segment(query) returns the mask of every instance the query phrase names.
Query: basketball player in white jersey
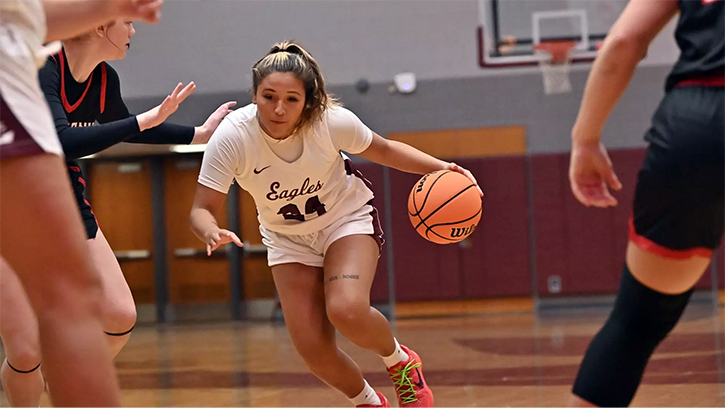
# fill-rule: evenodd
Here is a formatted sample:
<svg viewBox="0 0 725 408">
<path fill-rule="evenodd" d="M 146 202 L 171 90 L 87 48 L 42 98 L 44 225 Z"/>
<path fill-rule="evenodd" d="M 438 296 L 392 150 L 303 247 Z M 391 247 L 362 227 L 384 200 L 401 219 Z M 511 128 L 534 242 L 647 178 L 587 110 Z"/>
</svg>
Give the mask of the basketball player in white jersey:
<svg viewBox="0 0 725 408">
<path fill-rule="evenodd" d="M 0 254 L 16 271 L 38 319 L 40 344 L 45 360 L 44 369 L 55 406 L 120 406 L 119 392 L 109 350 L 102 331 L 100 308 L 100 285 L 85 249 L 85 236 L 65 171 L 61 149 L 50 114 L 37 80 L 37 70 L 48 54 L 43 44 L 77 35 L 96 25 L 117 17 L 157 22 L 163 0 L 1 0 L 0 6 L 0 182 Z M 14 312 L 3 308 L 1 317 Z"/>
<path fill-rule="evenodd" d="M 370 292 L 382 244 L 382 235 L 369 184 L 340 151 L 344 151 L 402 171 L 421 174 L 443 169 L 459 171 L 476 183 L 471 173 L 454 164 L 441 161 L 405 144 L 384 139 L 371 131 L 350 111 L 341 107 L 326 92 L 320 68 L 311 55 L 295 43 L 283 42 L 275 45 L 253 68 L 253 103 L 228 115 L 211 138 L 205 154 L 190 219 L 191 229 L 207 246 L 208 254 L 227 242 L 243 245 L 235 234 L 218 226 L 215 215 L 220 210 L 233 179 L 253 196 L 259 213 L 260 228 L 288 329 L 296 348 L 312 372 L 324 382 L 343 393 L 355 406 L 390 406 L 383 393 L 376 393 L 364 379 L 357 364 L 335 345 L 336 329 L 357 345 L 381 356 L 393 381 L 400 407 L 433 407 L 433 395 L 423 378 L 421 359 L 413 350 L 398 344 L 385 317 L 370 305 Z"/>
</svg>

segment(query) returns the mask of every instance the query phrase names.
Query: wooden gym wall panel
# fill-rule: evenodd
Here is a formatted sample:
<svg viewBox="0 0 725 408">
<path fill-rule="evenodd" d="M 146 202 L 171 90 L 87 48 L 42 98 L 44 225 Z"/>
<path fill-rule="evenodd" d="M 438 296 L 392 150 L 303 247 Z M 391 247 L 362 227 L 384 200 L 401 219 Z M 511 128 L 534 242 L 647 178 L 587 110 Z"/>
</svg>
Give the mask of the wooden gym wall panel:
<svg viewBox="0 0 725 408">
<path fill-rule="evenodd" d="M 169 299 L 171 303 L 222 302 L 230 302 L 230 291 L 227 259 L 222 248 L 217 249 L 218 254 L 208 257 L 204 255 L 193 257 L 185 257 L 177 256 L 176 251 L 182 249 L 190 249 L 205 250 L 205 246 L 189 229 L 189 215 L 197 186 L 197 179 L 201 164 L 201 155 L 177 155 L 164 158 L 164 183 L 165 213 L 169 291 Z M 222 229 L 227 225 L 226 202 L 216 217 Z"/>
<path fill-rule="evenodd" d="M 268 266 L 266 254 L 252 257 L 242 257 L 243 276 L 242 276 L 244 292 L 242 297 L 246 300 L 263 299 L 271 299 L 275 297 L 275 289 L 270 267 Z M 240 194 L 240 210 L 241 234 L 240 239 L 253 245 L 261 245 L 262 241 L 257 214 L 256 206 L 251 195 L 245 191 L 235 186 L 233 190 Z"/>
<path fill-rule="evenodd" d="M 385 225 L 385 218 L 386 214 L 385 210 L 383 172 L 383 167 L 375 163 L 367 162 L 365 163 L 355 163 L 354 166 L 358 170 L 372 183 L 372 188 L 374 195 L 373 203 L 378 211 L 378 215 L 386 240 L 390 235 L 390 231 L 387 231 Z M 383 246 L 382 253 L 379 259 L 375 277 L 371 290 L 371 303 L 382 303 L 388 301 L 388 285 L 387 250 L 385 245 L 391 245 L 388 243 Z"/>
<path fill-rule="evenodd" d="M 509 156 L 478 159 L 459 159 L 459 164 L 470 170 L 477 179 L 484 192 L 482 217 L 477 229 L 471 236 L 457 246 L 461 260 L 462 286 L 462 293 L 465 298 L 528 296 L 531 292 L 531 285 L 528 222 L 526 171 L 526 160 L 524 156 Z"/>
<path fill-rule="evenodd" d="M 123 261 L 119 262 L 137 304 L 151 303 L 155 301 L 153 263 L 153 245 L 150 162 L 147 158 L 127 161 L 112 162 L 102 161 L 90 162 L 88 168 L 88 182 L 92 207 L 103 233 L 114 251 L 146 250 L 151 253 L 151 258 Z"/>
<path fill-rule="evenodd" d="M 508 126 L 500 127 L 469 129 L 455 129 L 434 131 L 403 133 L 395 133 L 388 135 L 389 139 L 403 142 L 423 151 L 440 158 L 465 158 L 513 155 L 526 153 L 526 137 L 525 126 Z"/>
</svg>

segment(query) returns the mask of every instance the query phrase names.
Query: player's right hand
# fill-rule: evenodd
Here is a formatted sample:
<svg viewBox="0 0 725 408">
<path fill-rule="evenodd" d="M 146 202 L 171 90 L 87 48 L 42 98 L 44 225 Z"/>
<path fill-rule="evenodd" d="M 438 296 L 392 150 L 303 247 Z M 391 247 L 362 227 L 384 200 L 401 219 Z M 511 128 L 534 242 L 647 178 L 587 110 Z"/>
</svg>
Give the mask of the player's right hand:
<svg viewBox="0 0 725 408">
<path fill-rule="evenodd" d="M 204 237 L 204 241 L 206 244 L 207 255 L 211 256 L 212 252 L 221 246 L 232 242 L 239 247 L 243 247 L 243 244 L 237 235 L 234 233 L 225 229 L 216 229 L 206 233 Z"/>
<path fill-rule="evenodd" d="M 617 201 L 611 194 L 609 189 L 620 190 L 622 186 L 615 173 L 605 147 L 598 140 L 594 142 L 574 142 L 572 146 L 569 174 L 571 188 L 574 195 L 581 203 L 588 207 L 592 206 L 604 208 L 617 205 Z"/>
<path fill-rule="evenodd" d="M 168 95 L 161 104 L 144 113 L 137 115 L 140 132 L 157 126 L 164 122 L 168 117 L 176 111 L 181 103 L 196 90 L 196 85 L 191 81 L 185 88 L 181 82 L 176 87 L 172 93 L 173 94 Z"/>
<path fill-rule="evenodd" d="M 149 23 L 154 23 L 159 22 L 161 10 L 163 6 L 164 0 L 104 0 L 108 4 L 116 7 L 116 17 L 137 21 L 143 21 Z"/>
</svg>

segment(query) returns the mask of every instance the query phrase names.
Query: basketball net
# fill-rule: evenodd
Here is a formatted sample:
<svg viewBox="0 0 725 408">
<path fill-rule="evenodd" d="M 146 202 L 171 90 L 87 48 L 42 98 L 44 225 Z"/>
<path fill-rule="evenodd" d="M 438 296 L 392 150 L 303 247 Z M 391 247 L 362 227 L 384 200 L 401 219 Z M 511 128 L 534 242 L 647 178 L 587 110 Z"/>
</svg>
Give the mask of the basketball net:
<svg viewBox="0 0 725 408">
<path fill-rule="evenodd" d="M 547 95 L 571 92 L 570 73 L 572 55 L 572 51 L 575 45 L 574 41 L 547 41 L 534 46 L 536 54 L 540 55 L 539 64 L 543 77 L 544 90 Z"/>
</svg>

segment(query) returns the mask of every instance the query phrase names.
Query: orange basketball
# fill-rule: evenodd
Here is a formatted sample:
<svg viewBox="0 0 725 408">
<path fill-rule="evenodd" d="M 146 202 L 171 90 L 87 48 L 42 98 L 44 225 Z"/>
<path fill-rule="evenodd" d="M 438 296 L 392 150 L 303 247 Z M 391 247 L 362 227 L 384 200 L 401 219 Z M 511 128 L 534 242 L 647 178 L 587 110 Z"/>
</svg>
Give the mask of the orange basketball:
<svg viewBox="0 0 725 408">
<path fill-rule="evenodd" d="M 477 188 L 467 177 L 457 172 L 445 170 L 430 173 L 422 177 L 413 187 L 408 200 L 408 213 L 412 225 L 421 236 L 429 241 L 440 244 L 446 244 L 458 242 L 469 236 L 475 229 L 480 219 L 482 210 L 482 202 Z"/>
</svg>

